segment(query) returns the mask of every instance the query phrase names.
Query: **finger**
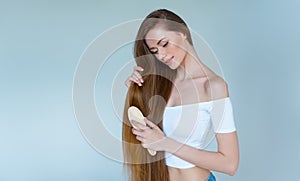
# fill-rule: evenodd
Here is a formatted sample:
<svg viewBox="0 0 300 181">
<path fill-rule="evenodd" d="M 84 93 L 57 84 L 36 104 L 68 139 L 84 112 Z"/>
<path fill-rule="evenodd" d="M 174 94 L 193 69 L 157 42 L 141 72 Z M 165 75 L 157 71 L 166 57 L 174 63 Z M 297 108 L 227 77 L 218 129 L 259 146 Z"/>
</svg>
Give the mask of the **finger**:
<svg viewBox="0 0 300 181">
<path fill-rule="evenodd" d="M 132 73 L 131 78 L 133 78 L 136 82 L 141 83 L 141 79 L 140 80 L 139 75 L 141 77 L 141 75 L 135 71 L 135 72 Z"/>
<path fill-rule="evenodd" d="M 143 83 L 144 82 L 140 73 L 136 71 L 134 71 L 133 74 L 139 81 Z"/>
<path fill-rule="evenodd" d="M 141 144 L 143 148 L 149 148 L 149 144 L 148 144 L 143 143 Z"/>
<path fill-rule="evenodd" d="M 125 85 L 128 87 L 130 87 L 131 83 L 132 82 L 133 82 L 139 85 L 140 83 L 140 82 L 136 80 L 136 79 L 131 76 L 125 81 Z M 140 86 L 141 86 L 141 85 L 140 84 Z"/>
<path fill-rule="evenodd" d="M 132 77 L 138 81 L 138 82 L 143 83 L 144 81 L 140 73 L 136 71 L 134 71 L 131 76 Z"/>
<path fill-rule="evenodd" d="M 135 66 L 134 69 L 134 71 L 144 71 L 144 69 L 140 66 Z"/>
<path fill-rule="evenodd" d="M 131 78 L 133 78 L 136 83 L 141 84 L 142 82 L 140 78 L 139 79 L 137 75 L 134 74 L 136 73 L 132 73 Z"/>
<path fill-rule="evenodd" d="M 141 130 L 144 130 L 148 128 L 146 125 L 141 124 L 141 123 L 134 120 L 131 120 L 131 124 L 137 128 Z"/>
<path fill-rule="evenodd" d="M 144 142 L 144 139 L 140 136 L 136 136 L 136 139 L 142 142 Z"/>
<path fill-rule="evenodd" d="M 145 70 L 140 66 L 135 66 L 133 72 L 135 72 L 139 75 L 136 76 L 140 79 L 141 79 L 142 84 L 144 81 L 140 75 L 141 74 L 137 71 L 141 71 L 140 72 Z"/>
<path fill-rule="evenodd" d="M 143 130 L 139 130 L 134 128 L 132 128 L 132 133 L 136 135 L 137 136 L 139 136 L 143 137 L 144 135 Z"/>
<path fill-rule="evenodd" d="M 129 77 L 125 82 L 125 85 L 128 87 L 130 87 L 132 80 L 131 81 Z"/>
<path fill-rule="evenodd" d="M 147 125 L 152 128 L 158 128 L 157 125 L 155 125 L 152 121 L 148 120 L 145 116 L 145 119 L 144 119 Z"/>
<path fill-rule="evenodd" d="M 129 78 L 130 81 L 135 83 L 139 85 L 140 86 L 142 86 L 142 84 L 138 81 L 132 77 Z"/>
</svg>

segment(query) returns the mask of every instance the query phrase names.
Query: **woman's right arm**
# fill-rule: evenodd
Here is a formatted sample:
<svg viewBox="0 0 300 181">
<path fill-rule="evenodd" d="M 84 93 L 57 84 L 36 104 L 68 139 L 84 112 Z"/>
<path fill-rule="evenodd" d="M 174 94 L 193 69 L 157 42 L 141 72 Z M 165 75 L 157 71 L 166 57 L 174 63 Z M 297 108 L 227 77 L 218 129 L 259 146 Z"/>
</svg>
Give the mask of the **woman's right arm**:
<svg viewBox="0 0 300 181">
<path fill-rule="evenodd" d="M 140 73 L 138 72 L 141 71 L 139 72 L 143 71 L 143 68 L 139 66 L 135 66 L 133 72 L 130 77 L 129 76 L 125 82 L 125 84 L 128 88 L 131 84 L 131 82 L 133 82 L 139 85 L 140 86 L 142 86 L 143 81 L 144 82 Z"/>
</svg>

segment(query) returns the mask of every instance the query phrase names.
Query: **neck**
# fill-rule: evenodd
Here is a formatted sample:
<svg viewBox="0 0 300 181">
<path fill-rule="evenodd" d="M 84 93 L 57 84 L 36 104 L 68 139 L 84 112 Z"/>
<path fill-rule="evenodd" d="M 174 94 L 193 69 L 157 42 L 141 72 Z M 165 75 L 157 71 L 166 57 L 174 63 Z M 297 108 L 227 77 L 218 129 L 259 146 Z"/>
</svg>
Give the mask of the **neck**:
<svg viewBox="0 0 300 181">
<path fill-rule="evenodd" d="M 206 77 L 206 74 L 204 70 L 204 66 L 203 64 L 198 57 L 197 54 L 193 48 L 191 48 L 186 55 L 180 66 L 177 69 L 177 74 L 176 79 L 180 81 L 185 81 L 183 80 L 191 79 L 199 77 Z"/>
</svg>

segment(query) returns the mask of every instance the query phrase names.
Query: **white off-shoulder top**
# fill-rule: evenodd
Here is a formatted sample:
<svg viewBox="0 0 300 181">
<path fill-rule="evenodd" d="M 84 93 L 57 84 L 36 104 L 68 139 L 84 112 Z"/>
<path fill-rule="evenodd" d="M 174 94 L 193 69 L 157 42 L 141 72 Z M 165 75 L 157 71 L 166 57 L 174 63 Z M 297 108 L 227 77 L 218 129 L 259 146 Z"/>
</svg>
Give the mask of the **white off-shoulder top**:
<svg viewBox="0 0 300 181">
<path fill-rule="evenodd" d="M 177 141 L 188 145 L 198 149 L 203 149 L 211 142 L 214 137 L 214 133 L 227 133 L 232 132 L 236 130 L 231 102 L 229 97 L 225 98 L 192 104 L 176 106 L 172 107 L 166 107 L 164 112 L 163 119 L 163 130 L 166 136 L 171 138 Z M 191 163 L 181 159 L 171 153 L 165 152 L 166 165 L 177 168 L 190 168 L 196 166 Z"/>
</svg>

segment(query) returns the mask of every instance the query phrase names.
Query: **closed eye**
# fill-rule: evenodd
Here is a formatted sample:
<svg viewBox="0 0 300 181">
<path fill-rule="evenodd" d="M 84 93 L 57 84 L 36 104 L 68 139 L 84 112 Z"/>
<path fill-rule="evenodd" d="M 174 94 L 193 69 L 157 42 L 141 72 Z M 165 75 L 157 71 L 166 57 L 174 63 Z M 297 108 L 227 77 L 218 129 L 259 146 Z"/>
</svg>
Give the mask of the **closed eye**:
<svg viewBox="0 0 300 181">
<path fill-rule="evenodd" d="M 156 48 L 151 48 L 150 51 L 152 54 L 156 54 L 158 51 L 158 49 Z"/>
<path fill-rule="evenodd" d="M 158 52 L 158 48 L 154 48 L 154 47 L 150 49 L 150 52 L 153 54 L 157 54 Z M 162 45 L 162 47 L 166 47 L 167 46 L 169 42 L 166 42 L 166 43 Z"/>
</svg>

